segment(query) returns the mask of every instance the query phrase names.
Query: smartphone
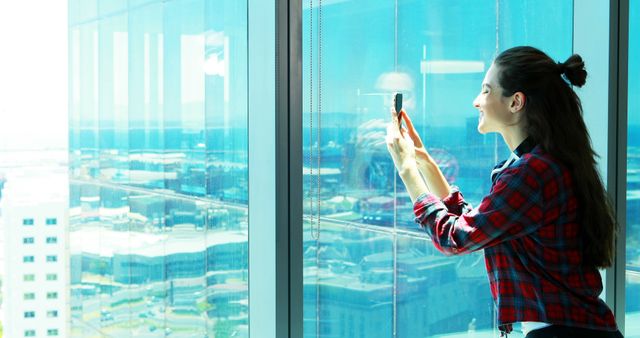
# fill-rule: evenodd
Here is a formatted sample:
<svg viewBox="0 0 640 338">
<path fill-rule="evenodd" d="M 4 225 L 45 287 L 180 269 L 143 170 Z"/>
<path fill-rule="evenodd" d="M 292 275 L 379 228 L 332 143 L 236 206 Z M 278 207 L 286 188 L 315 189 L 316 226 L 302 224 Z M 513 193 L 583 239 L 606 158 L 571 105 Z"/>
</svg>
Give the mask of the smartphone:
<svg viewBox="0 0 640 338">
<path fill-rule="evenodd" d="M 394 100 L 395 110 L 397 114 L 398 118 L 398 123 L 401 124 L 402 114 L 401 116 L 402 104 L 403 104 L 402 100 L 403 98 L 402 93 L 396 93 L 394 96 Z"/>
</svg>

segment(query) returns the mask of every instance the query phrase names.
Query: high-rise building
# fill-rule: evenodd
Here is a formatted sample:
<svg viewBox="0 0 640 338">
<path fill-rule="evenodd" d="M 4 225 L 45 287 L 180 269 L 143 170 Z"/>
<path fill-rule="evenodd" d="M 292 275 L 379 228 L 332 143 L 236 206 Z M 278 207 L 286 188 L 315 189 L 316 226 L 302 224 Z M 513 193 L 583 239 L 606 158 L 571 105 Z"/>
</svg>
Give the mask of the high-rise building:
<svg viewBox="0 0 640 338">
<path fill-rule="evenodd" d="M 41 172 L 31 172 L 8 182 L 1 204 L 4 242 L 3 246 L 5 261 L 3 275 L 3 316 L 4 336 L 9 337 L 66 337 L 68 330 L 68 292 L 67 211 L 68 199 L 66 186 L 59 186 L 61 182 L 66 182 L 66 174 Z"/>
</svg>

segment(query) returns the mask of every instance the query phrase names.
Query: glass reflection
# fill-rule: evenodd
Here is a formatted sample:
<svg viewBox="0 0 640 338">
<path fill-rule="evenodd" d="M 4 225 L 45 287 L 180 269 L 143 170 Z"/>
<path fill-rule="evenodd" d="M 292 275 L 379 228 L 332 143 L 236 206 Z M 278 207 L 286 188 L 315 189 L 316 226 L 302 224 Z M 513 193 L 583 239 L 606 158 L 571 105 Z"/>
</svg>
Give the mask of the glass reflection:
<svg viewBox="0 0 640 338">
<path fill-rule="evenodd" d="M 363 337 L 374 331 L 376 337 L 393 337 L 393 285 L 394 275 L 393 240 L 389 234 L 345 227 L 331 222 L 321 223 L 321 233 L 318 241 L 311 237 L 309 224 L 305 224 L 303 249 L 304 273 L 304 335 L 308 337 Z"/>
<path fill-rule="evenodd" d="M 100 2 L 73 0 L 70 4 L 70 151 L 72 174 L 70 218 L 72 337 L 217 337 L 221 336 L 248 337 L 248 234 L 247 191 L 246 2 L 231 0 L 128 1 Z"/>
<path fill-rule="evenodd" d="M 320 10 L 318 1 L 303 1 L 303 150 L 304 204 L 306 240 L 305 261 L 304 331 L 306 337 L 349 336 L 352 318 L 375 316 L 371 325 L 365 324 L 362 336 L 380 336 L 395 331 L 398 336 L 432 336 L 469 333 L 492 336 L 494 327 L 489 287 L 481 253 L 459 258 L 446 258 L 431 249 L 431 244 L 413 221 L 413 205 L 396 177 L 384 140 L 393 91 L 401 91 L 404 97 L 404 106 L 422 136 L 428 150 L 440 165 L 449 182 L 460 187 L 467 200 L 476 205 L 490 189 L 489 173 L 495 164 L 508 156 L 508 149 L 493 135 L 482 135 L 477 132 L 478 115 L 471 105 L 492 59 L 500 51 L 516 45 L 535 45 L 559 60 L 568 57 L 572 50 L 572 1 L 521 1 L 493 0 L 466 2 L 401 0 L 376 2 L 340 1 L 325 3 Z M 389 297 L 391 315 L 373 312 L 366 306 L 354 306 L 340 316 L 325 310 L 323 304 L 331 302 L 329 294 L 316 294 L 310 286 L 310 280 L 341 277 L 348 278 L 354 271 L 322 269 L 322 265 L 337 266 L 339 259 L 307 256 L 315 246 L 318 228 L 321 246 L 328 228 L 347 252 L 357 251 L 368 242 L 346 241 L 351 235 L 387 233 L 395 297 Z M 359 301 L 364 302 L 369 295 L 361 291 Z M 347 257 L 344 264 L 361 264 Z M 370 255 L 383 255 L 381 251 L 371 250 Z M 462 287 L 452 294 L 453 285 Z M 389 281 L 380 279 L 381 286 Z"/>
</svg>

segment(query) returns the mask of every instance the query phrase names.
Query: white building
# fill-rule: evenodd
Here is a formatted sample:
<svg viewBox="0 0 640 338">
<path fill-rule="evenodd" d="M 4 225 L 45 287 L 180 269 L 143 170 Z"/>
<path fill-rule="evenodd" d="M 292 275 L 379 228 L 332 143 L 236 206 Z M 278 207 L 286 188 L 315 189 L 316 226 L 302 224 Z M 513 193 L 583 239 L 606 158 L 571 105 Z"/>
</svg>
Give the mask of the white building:
<svg viewBox="0 0 640 338">
<path fill-rule="evenodd" d="M 13 338 L 24 337 L 67 337 L 68 327 L 68 250 L 67 246 L 68 202 L 68 181 L 65 170 L 58 168 L 37 168 L 31 168 L 8 177 L 0 206 L 2 213 L 2 230 L 4 238 L 3 315 L 4 336 Z"/>
</svg>

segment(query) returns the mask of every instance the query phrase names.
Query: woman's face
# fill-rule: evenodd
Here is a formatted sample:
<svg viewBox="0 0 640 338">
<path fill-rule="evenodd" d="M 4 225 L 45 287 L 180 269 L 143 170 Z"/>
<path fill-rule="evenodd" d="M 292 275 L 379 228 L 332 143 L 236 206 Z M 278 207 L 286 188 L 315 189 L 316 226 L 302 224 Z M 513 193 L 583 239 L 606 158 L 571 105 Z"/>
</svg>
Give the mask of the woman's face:
<svg viewBox="0 0 640 338">
<path fill-rule="evenodd" d="M 514 116 L 510 107 L 513 101 L 512 97 L 503 97 L 503 92 L 498 83 L 498 73 L 499 69 L 493 63 L 486 74 L 482 84 L 480 93 L 473 102 L 474 107 L 478 109 L 480 113 L 478 126 L 478 130 L 482 135 L 491 132 L 501 132 L 507 127 L 514 124 Z"/>
</svg>

